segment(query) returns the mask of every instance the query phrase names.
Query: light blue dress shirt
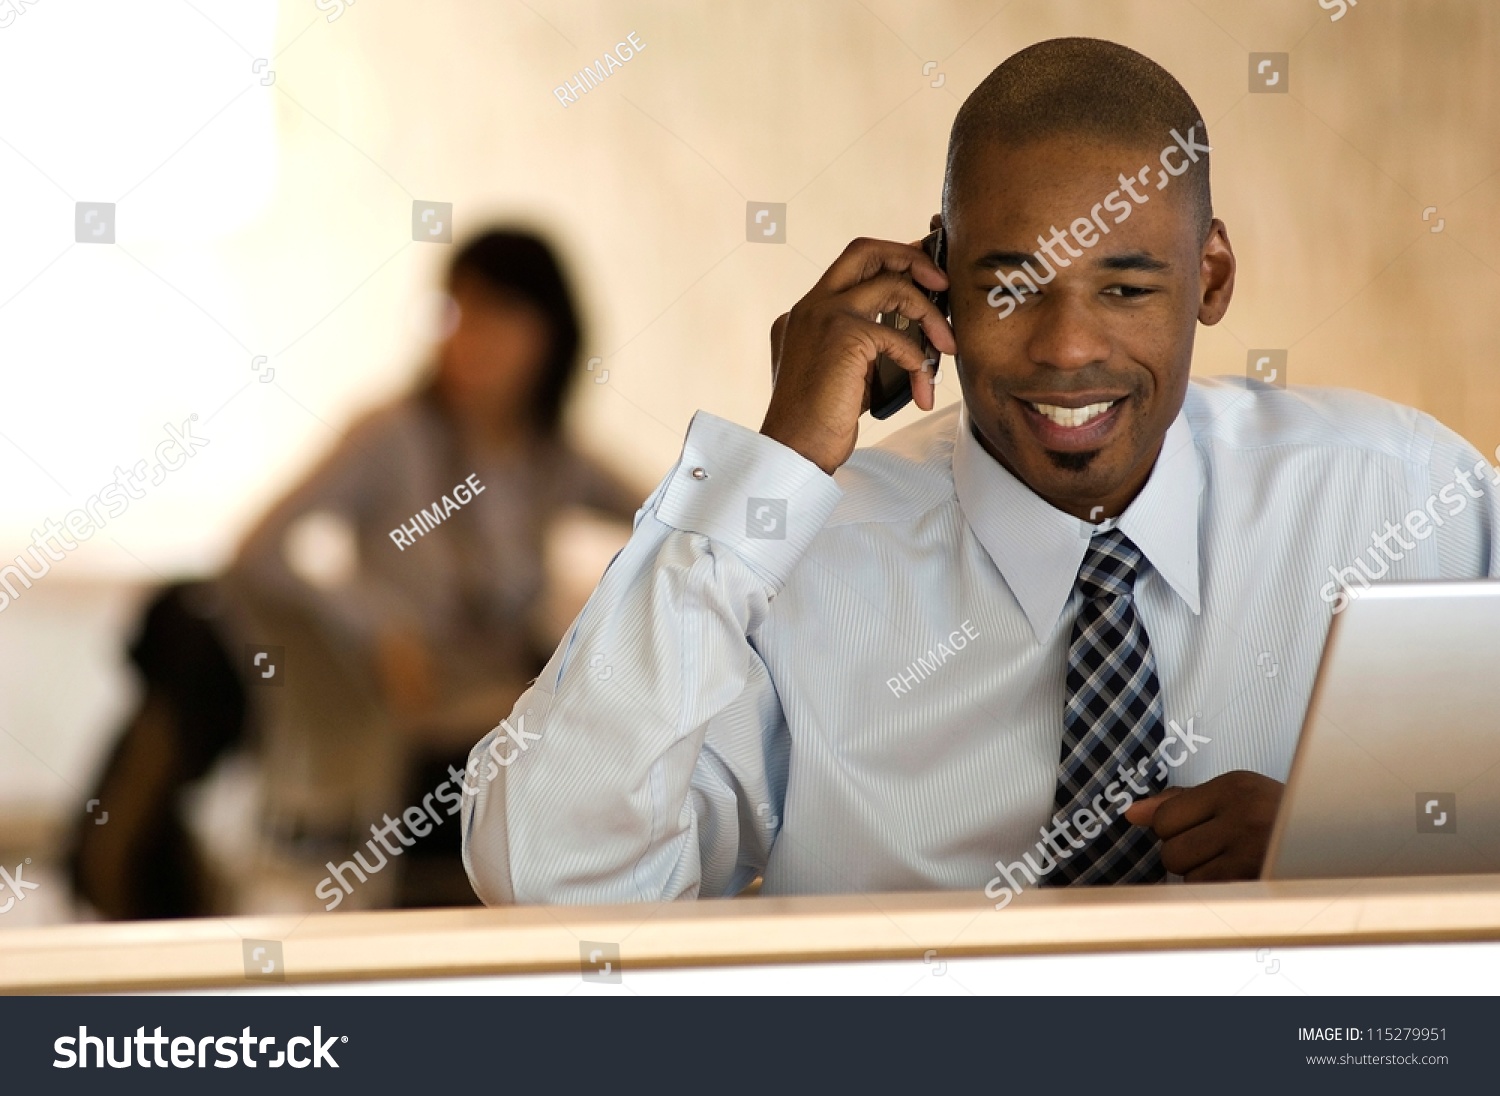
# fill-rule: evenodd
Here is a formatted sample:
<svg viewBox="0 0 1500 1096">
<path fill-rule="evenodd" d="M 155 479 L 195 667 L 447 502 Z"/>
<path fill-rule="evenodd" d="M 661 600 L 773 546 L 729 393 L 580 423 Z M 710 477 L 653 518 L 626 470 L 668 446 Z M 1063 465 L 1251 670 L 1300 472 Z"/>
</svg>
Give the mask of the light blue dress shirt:
<svg viewBox="0 0 1500 1096">
<path fill-rule="evenodd" d="M 856 454 L 833 476 L 759 433 L 701 412 L 692 421 L 679 462 L 638 513 L 633 534 L 537 681 L 469 758 L 464 857 L 477 893 L 488 903 L 601 903 L 734 894 L 760 873 L 765 895 L 985 888 L 1051 824 L 1077 573 L 1094 526 L 1052 508 L 977 445 L 961 407 L 951 406 Z M 1240 768 L 1285 781 L 1340 585 L 1375 580 L 1482 577 L 1497 574 L 1497 475 L 1471 446 L 1427 415 L 1353 391 L 1275 388 L 1229 379 L 1193 382 L 1146 485 L 1117 522 L 1146 557 L 1135 595 L 1157 664 L 1167 720 L 1192 729 L 1193 751 L 1180 749 L 1170 783 L 1188 787 Z"/>
</svg>

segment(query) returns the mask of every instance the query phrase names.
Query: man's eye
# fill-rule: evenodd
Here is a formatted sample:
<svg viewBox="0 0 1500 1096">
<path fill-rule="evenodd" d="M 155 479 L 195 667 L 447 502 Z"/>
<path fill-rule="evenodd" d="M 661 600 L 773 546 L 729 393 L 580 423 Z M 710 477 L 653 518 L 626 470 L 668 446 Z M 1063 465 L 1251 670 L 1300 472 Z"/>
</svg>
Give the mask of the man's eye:
<svg viewBox="0 0 1500 1096">
<path fill-rule="evenodd" d="M 1105 288 L 1104 293 L 1118 296 L 1124 299 L 1136 299 L 1156 293 L 1155 288 L 1124 285 L 1116 285 Z"/>
<path fill-rule="evenodd" d="M 1007 285 L 1000 285 L 989 288 L 988 295 L 991 299 L 997 301 L 1003 298 L 1011 298 L 1019 302 L 1023 301 L 1040 294 L 1023 286 L 1018 288 Z"/>
</svg>

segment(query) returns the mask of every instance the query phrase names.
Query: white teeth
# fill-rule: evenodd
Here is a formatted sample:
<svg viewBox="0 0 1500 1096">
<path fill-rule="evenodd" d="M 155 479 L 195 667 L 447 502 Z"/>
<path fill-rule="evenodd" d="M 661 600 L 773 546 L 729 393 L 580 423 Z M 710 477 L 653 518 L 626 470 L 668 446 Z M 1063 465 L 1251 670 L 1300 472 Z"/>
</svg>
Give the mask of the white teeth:
<svg viewBox="0 0 1500 1096">
<path fill-rule="evenodd" d="M 1079 408 L 1068 408 L 1036 403 L 1028 403 L 1032 408 L 1058 425 L 1065 427 L 1079 427 L 1108 411 L 1118 400 L 1089 405 Z"/>
</svg>

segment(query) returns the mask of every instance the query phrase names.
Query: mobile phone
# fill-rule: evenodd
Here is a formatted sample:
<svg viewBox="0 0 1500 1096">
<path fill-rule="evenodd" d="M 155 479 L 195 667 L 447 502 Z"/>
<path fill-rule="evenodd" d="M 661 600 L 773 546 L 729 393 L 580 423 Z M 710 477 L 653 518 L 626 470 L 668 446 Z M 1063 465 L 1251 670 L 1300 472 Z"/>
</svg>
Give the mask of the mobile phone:
<svg viewBox="0 0 1500 1096">
<path fill-rule="evenodd" d="M 870 389 L 870 414 L 879 421 L 891 417 L 912 399 L 910 374 L 905 368 L 881 352 L 877 357 Z M 935 373 L 941 362 L 941 356 L 927 338 L 921 325 L 896 311 L 877 315 L 877 322 L 903 333 L 921 348 L 925 359 Z M 939 269 L 946 271 L 946 238 L 943 228 L 939 227 L 921 240 L 921 245 Z M 918 286 L 944 316 L 948 316 L 948 291 L 932 291 Z"/>
</svg>

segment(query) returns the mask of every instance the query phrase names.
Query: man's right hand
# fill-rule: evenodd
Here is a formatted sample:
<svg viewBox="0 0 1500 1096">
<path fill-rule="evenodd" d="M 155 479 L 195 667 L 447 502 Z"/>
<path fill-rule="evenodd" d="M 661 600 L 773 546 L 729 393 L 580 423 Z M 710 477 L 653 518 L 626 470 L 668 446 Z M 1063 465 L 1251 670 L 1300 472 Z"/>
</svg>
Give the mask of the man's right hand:
<svg viewBox="0 0 1500 1096">
<path fill-rule="evenodd" d="M 760 433 L 795 450 L 830 475 L 849 458 L 856 446 L 859 417 L 869 406 L 869 384 L 877 355 L 883 352 L 910 372 L 914 401 L 922 410 L 931 410 L 934 401 L 933 374 L 924 368 L 922 349 L 904 334 L 876 322 L 880 313 L 897 312 L 921 324 L 933 346 L 941 353 L 954 354 L 957 348 L 946 319 L 912 280 L 934 291 L 948 288 L 948 278 L 918 246 L 861 238 L 851 243 L 807 295 L 772 325 L 773 392 Z"/>
</svg>

